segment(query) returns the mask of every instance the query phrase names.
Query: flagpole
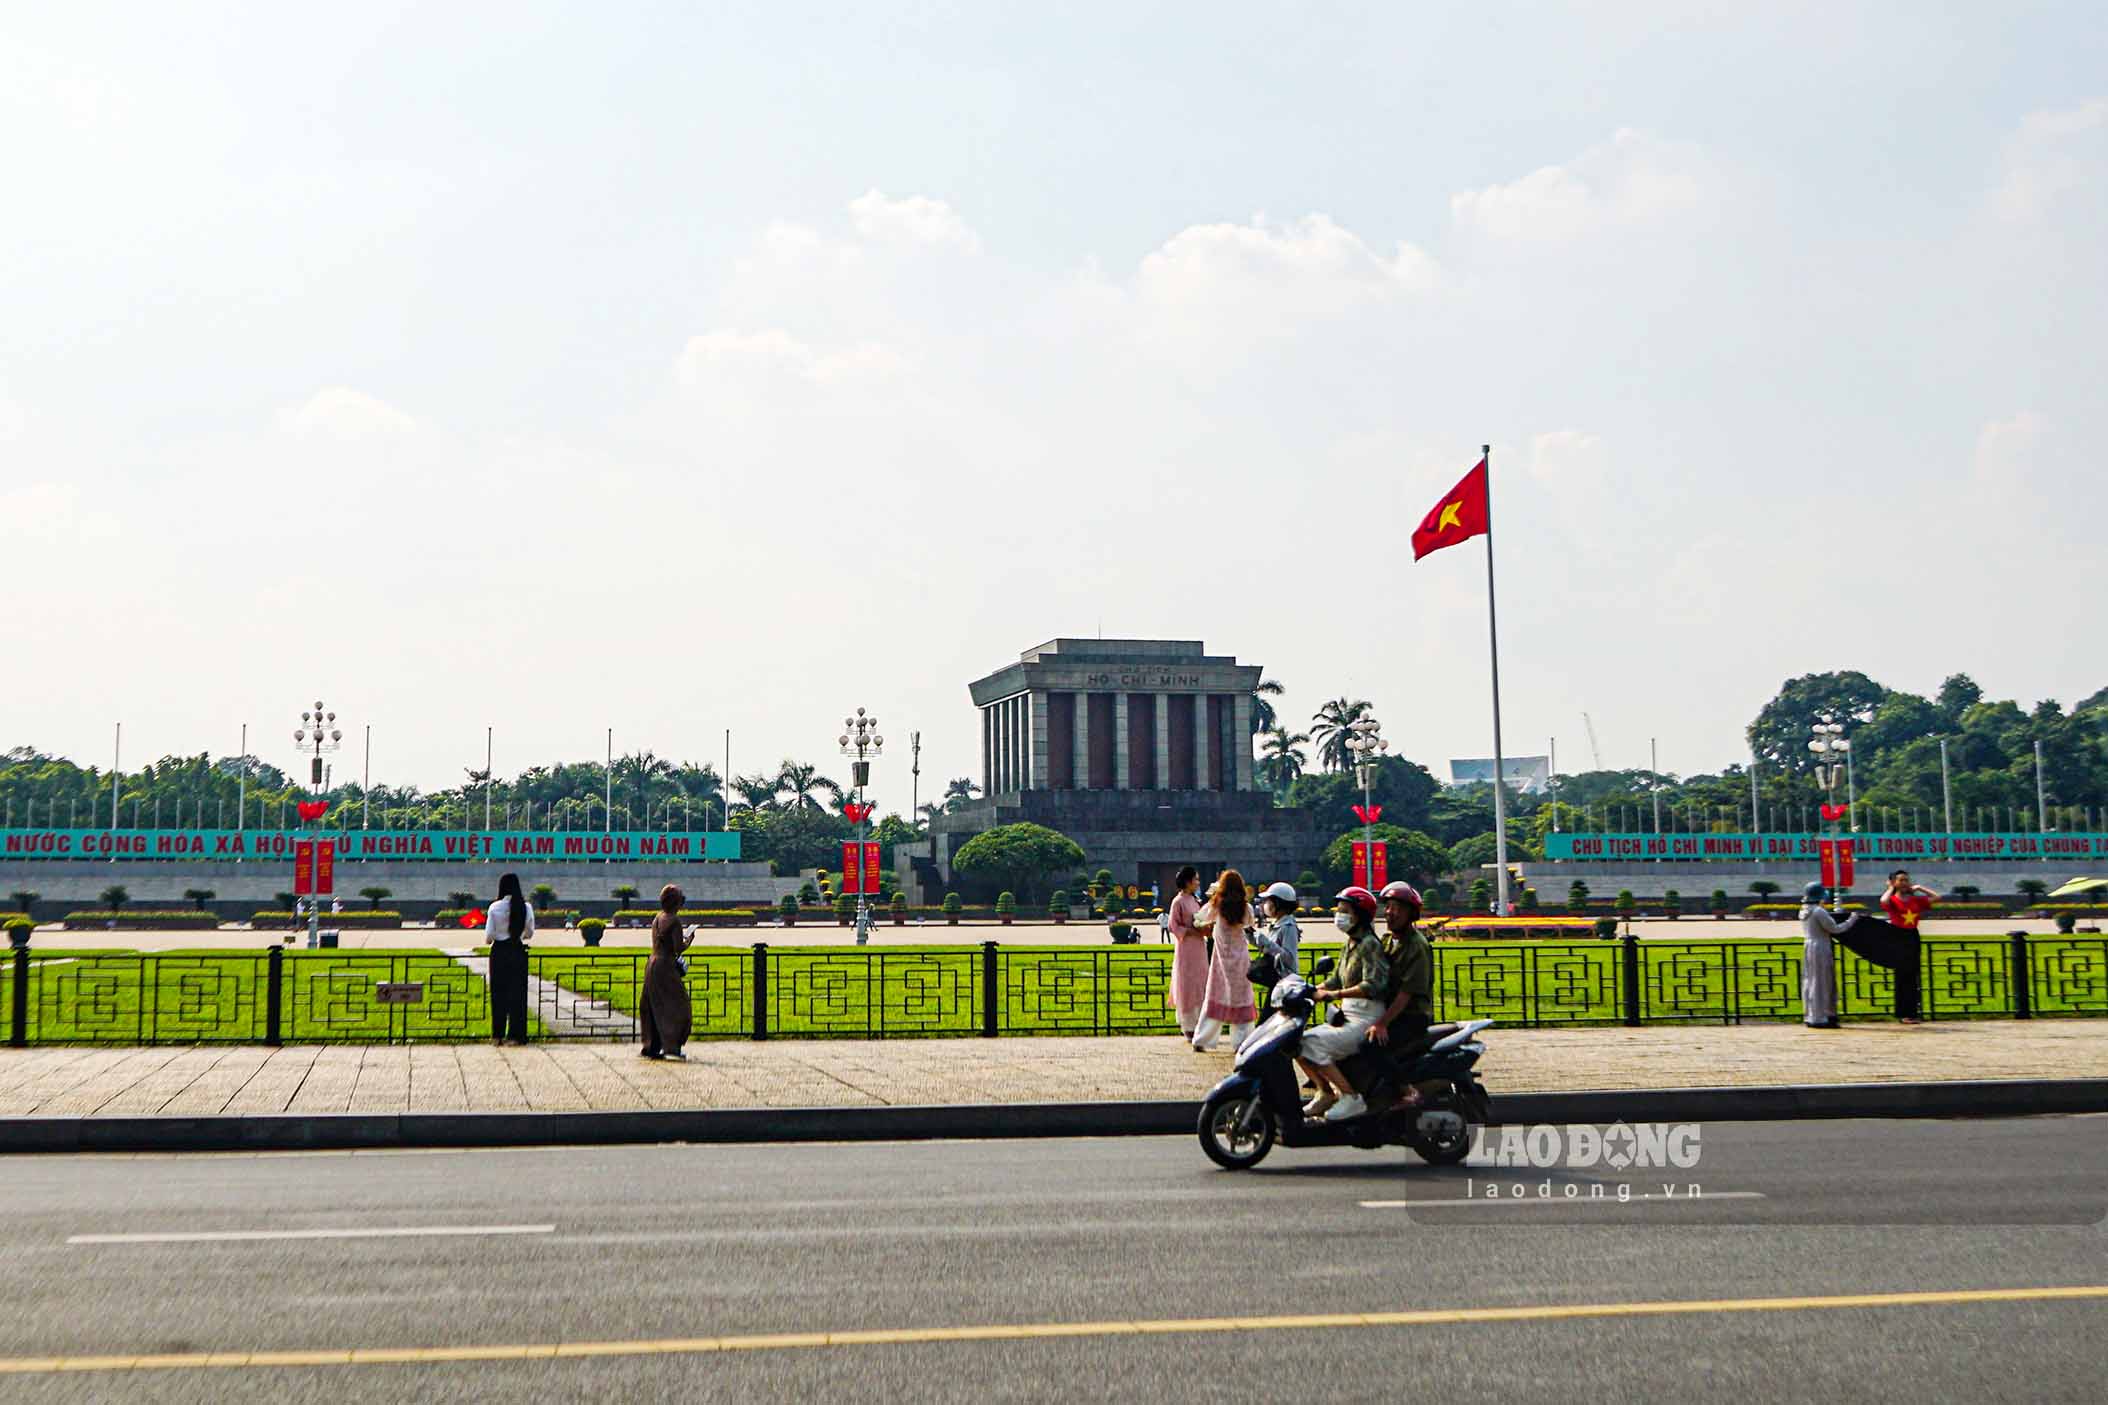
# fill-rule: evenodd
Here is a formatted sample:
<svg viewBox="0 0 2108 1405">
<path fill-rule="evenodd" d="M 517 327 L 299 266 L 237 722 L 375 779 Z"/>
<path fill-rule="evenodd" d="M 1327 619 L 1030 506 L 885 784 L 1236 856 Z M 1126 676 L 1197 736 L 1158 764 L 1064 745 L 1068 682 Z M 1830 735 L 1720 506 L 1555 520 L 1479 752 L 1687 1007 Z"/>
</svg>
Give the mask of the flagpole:
<svg viewBox="0 0 2108 1405">
<path fill-rule="evenodd" d="M 1505 811 L 1504 764 L 1501 732 L 1501 723 L 1491 495 L 1490 444 L 1482 445 L 1482 459 L 1485 464 L 1486 550 L 1488 585 L 1489 635 L 1493 712 L 1496 863 L 1496 914 L 1502 916 L 1510 915 L 1509 903 Z"/>
</svg>

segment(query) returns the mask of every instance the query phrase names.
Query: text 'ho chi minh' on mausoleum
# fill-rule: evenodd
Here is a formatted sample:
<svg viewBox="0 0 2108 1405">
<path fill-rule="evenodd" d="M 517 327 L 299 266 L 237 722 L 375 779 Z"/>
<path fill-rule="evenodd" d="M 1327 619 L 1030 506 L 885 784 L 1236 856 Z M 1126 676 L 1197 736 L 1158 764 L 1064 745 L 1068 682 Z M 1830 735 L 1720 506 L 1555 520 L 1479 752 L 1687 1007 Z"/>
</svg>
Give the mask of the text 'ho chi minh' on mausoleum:
<svg viewBox="0 0 2108 1405">
<path fill-rule="evenodd" d="M 1315 863 L 1327 838 L 1308 815 L 1281 807 L 1253 781 L 1253 693 L 1263 669 L 1207 653 L 1199 641 L 1057 639 L 1025 652 L 1019 660 L 969 685 L 979 716 L 984 798 L 964 809 L 933 818 L 929 844 L 899 846 L 898 879 L 913 901 L 934 902 L 956 887 L 950 858 L 974 835 L 999 825 L 1030 821 L 1062 831 L 1084 848 L 1088 869 L 1109 868 L 1118 882 L 1169 891 L 1177 867 L 1190 861 L 1206 875 L 1233 866 L 1255 881 L 1289 880 Z"/>
</svg>

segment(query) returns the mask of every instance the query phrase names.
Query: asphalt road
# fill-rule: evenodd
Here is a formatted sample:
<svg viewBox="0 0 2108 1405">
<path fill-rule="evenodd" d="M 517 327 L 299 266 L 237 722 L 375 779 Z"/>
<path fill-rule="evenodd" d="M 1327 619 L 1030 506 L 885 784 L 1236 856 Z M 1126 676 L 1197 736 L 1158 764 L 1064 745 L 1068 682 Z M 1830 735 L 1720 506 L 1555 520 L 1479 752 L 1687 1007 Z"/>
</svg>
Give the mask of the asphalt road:
<svg viewBox="0 0 2108 1405">
<path fill-rule="evenodd" d="M 1703 1126 L 1695 1167 L 1570 1170 L 1423 1167 L 1397 1153 L 1279 1151 L 1256 1173 L 1217 1172 L 1190 1138 L 328 1154 L 0 1158 L 0 1396 L 10 1400 L 508 1400 L 607 1398 L 806 1400 L 837 1389 L 864 1399 L 1248 1398 L 1801 1400 L 1913 1394 L 1921 1400 L 2099 1400 L 2108 1296 L 1834 1305 L 1823 1297 L 2108 1286 L 2108 1117 L 1957 1122 L 1867 1121 Z M 607 1343 L 607 1355 L 300 1365 L 9 1372 L 22 1359 L 319 1350 Z M 1451 1320 L 1331 1326 L 1283 1324 L 1311 1314 L 1395 1314 L 1422 1309 L 1472 1309 Z M 925 1328 L 914 1341 L 759 1344 L 722 1338 Z M 956 1328 L 1171 1322 L 1176 1327 L 974 1339 Z M 1699 1311 L 1612 1312 L 1618 1304 L 1718 1301 Z M 1751 1311 L 1747 1299 L 1800 1300 Z M 1558 1313 L 1516 1320 L 1517 1306 Z"/>
</svg>

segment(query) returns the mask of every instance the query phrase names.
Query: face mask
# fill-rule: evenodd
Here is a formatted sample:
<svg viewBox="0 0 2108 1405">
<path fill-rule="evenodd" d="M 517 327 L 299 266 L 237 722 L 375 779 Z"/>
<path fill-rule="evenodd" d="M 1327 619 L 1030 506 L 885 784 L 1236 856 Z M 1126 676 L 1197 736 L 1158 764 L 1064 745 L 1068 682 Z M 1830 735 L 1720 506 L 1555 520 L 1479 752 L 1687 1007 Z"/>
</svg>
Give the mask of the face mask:
<svg viewBox="0 0 2108 1405">
<path fill-rule="evenodd" d="M 1334 920 L 1335 926 L 1343 932 L 1351 932 L 1354 928 L 1354 920 L 1351 915 L 1344 913 L 1335 914 Z"/>
</svg>

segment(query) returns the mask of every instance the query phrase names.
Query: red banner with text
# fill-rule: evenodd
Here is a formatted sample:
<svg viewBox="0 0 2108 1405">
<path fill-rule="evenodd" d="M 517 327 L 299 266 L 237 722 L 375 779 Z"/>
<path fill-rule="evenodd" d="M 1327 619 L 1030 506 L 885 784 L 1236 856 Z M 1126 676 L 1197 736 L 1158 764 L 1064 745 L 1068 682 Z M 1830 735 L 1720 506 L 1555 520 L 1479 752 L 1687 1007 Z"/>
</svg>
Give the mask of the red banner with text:
<svg viewBox="0 0 2108 1405">
<path fill-rule="evenodd" d="M 844 841 L 841 846 L 842 879 L 839 890 L 843 894 L 860 893 L 862 886 L 862 845 L 855 841 Z"/>
<path fill-rule="evenodd" d="M 315 841 L 310 840 L 300 840 L 295 844 L 294 889 L 295 896 L 309 896 L 314 890 Z"/>
<path fill-rule="evenodd" d="M 336 846 L 334 841 L 317 841 L 314 874 L 315 882 L 314 893 L 325 896 L 334 894 L 333 875 Z"/>
<path fill-rule="evenodd" d="M 866 841 L 864 845 L 863 866 L 863 886 L 861 891 L 867 895 L 878 895 L 881 891 L 881 845 L 875 841 Z"/>
<path fill-rule="evenodd" d="M 1353 884 L 1367 888 L 1373 893 L 1387 883 L 1387 842 L 1381 840 L 1368 845 L 1362 841 L 1350 841 Z"/>
</svg>

